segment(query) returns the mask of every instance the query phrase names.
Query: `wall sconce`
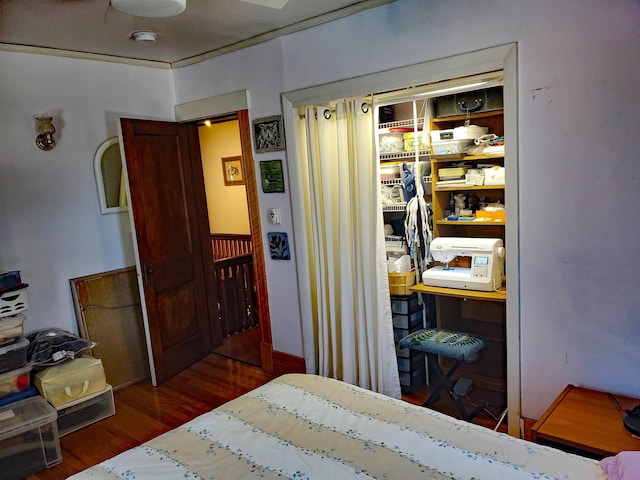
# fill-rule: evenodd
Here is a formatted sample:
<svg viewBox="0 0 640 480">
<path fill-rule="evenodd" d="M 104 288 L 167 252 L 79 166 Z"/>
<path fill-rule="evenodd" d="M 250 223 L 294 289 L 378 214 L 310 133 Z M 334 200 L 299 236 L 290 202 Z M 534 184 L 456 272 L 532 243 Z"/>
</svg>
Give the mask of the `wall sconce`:
<svg viewBox="0 0 640 480">
<path fill-rule="evenodd" d="M 52 117 L 46 116 L 36 116 L 36 131 L 38 134 L 36 138 L 36 143 L 39 148 L 45 151 L 53 149 L 56 143 L 55 139 L 53 136 L 56 130 L 52 123 Z"/>
</svg>

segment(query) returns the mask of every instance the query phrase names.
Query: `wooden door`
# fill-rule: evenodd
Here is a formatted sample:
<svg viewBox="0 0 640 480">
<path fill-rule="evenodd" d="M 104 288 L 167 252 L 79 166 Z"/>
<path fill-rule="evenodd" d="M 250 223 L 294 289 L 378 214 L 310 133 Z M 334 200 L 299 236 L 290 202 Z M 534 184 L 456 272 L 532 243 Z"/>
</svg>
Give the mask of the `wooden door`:
<svg viewBox="0 0 640 480">
<path fill-rule="evenodd" d="M 149 347 L 152 379 L 155 385 L 161 383 L 209 353 L 213 343 L 222 344 L 221 334 L 211 330 L 211 325 L 217 318 L 217 296 L 214 283 L 207 211 L 197 129 L 197 125 L 141 120 L 121 119 L 121 129 L 129 191 L 130 204 L 136 247 L 136 259 Z"/>
</svg>

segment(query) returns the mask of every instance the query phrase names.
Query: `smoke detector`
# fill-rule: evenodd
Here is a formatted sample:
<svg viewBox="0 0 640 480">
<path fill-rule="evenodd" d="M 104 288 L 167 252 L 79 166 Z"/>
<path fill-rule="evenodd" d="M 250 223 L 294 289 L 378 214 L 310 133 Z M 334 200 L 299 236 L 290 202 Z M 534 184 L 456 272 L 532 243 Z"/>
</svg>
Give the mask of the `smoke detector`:
<svg viewBox="0 0 640 480">
<path fill-rule="evenodd" d="M 147 30 L 145 31 L 136 31 L 132 33 L 130 38 L 134 40 L 138 43 L 145 44 L 154 44 L 157 39 L 157 34 L 152 31 Z"/>
</svg>

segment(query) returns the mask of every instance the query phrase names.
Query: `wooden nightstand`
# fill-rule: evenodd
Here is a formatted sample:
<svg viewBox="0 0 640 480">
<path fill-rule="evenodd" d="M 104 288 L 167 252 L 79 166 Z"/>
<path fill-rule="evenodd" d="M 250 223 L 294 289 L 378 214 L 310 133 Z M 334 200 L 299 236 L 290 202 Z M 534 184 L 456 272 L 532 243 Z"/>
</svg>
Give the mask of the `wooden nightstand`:
<svg viewBox="0 0 640 480">
<path fill-rule="evenodd" d="M 568 385 L 532 427 L 531 433 L 533 441 L 598 458 L 614 455 L 624 450 L 640 450 L 640 440 L 633 437 L 623 426 L 624 409 L 630 409 L 640 403 L 638 399 Z"/>
</svg>

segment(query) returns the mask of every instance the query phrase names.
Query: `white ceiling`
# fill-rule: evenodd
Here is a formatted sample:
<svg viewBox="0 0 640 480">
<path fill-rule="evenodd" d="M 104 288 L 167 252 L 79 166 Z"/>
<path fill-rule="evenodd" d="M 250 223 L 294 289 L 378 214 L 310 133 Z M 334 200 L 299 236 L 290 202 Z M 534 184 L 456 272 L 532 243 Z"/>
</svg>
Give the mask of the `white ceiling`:
<svg viewBox="0 0 640 480">
<path fill-rule="evenodd" d="M 0 0 L 0 49 L 62 55 L 83 58 L 92 58 L 96 55 L 104 55 L 106 60 L 128 63 L 140 63 L 168 67 L 176 67 L 193 63 L 305 28 L 394 1 L 392 0 L 187 0 L 186 10 L 178 16 L 163 18 L 143 18 L 123 14 L 112 7 L 109 0 Z M 139 30 L 153 30 L 158 34 L 155 44 L 139 44 L 131 39 L 132 32 Z"/>
</svg>

